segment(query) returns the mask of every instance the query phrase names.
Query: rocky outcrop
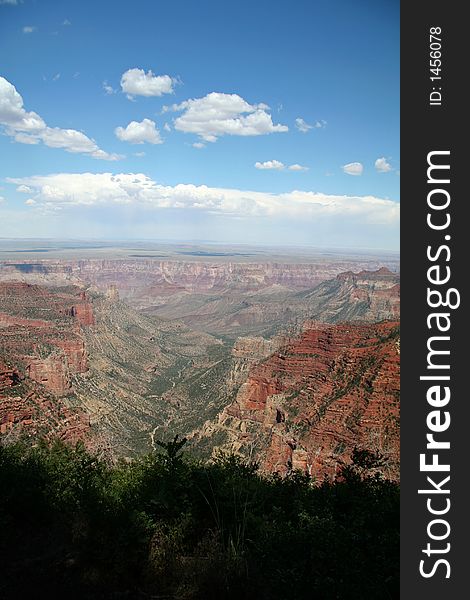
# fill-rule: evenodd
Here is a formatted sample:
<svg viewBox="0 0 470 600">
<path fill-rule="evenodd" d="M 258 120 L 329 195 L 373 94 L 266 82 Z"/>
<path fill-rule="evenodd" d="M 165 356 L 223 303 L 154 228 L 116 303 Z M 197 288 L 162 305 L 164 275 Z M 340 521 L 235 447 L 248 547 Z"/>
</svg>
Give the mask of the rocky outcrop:
<svg viewBox="0 0 470 600">
<path fill-rule="evenodd" d="M 201 436 L 215 436 L 226 439 L 222 447 L 259 459 L 263 471 L 285 473 L 297 467 L 321 480 L 325 475 L 333 477 L 341 463 L 348 460 L 354 446 L 382 452 L 388 461 L 385 470 L 388 476 L 398 479 L 399 451 L 399 355 L 397 322 L 386 322 L 375 324 L 343 324 L 333 325 L 314 322 L 306 324 L 302 333 L 250 370 L 247 382 L 241 386 L 236 398 L 214 421 L 205 425 Z"/>
<path fill-rule="evenodd" d="M 93 307 L 85 292 L 75 287 L 55 290 L 33 285 L 12 282 L 0 284 L 0 354 L 15 361 L 18 367 L 26 376 L 54 394 L 61 395 L 67 393 L 70 388 L 72 375 L 86 372 L 88 368 L 87 356 L 82 329 L 94 324 Z"/>
<path fill-rule="evenodd" d="M 0 361 L 0 433 L 3 443 L 13 442 L 21 438 L 28 438 L 34 441 L 43 438 L 51 440 L 57 438 L 73 444 L 81 440 L 89 449 L 97 449 L 96 438 L 92 433 L 89 416 L 80 408 L 68 405 L 65 401 L 50 394 L 40 385 L 30 378 L 21 374 L 17 369 Z"/>
<path fill-rule="evenodd" d="M 0 325 L 12 323 L 12 324 L 44 327 L 48 324 L 55 323 L 63 320 L 70 324 L 77 324 L 81 326 L 90 326 L 94 324 L 93 309 L 92 303 L 85 291 L 79 287 L 71 285 L 59 287 L 51 286 L 47 287 L 23 282 L 9 281 L 0 281 Z"/>
<path fill-rule="evenodd" d="M 79 406 L 72 406 L 67 396 L 71 393 L 72 377 L 88 371 L 88 360 L 84 338 L 84 330 L 94 324 L 93 305 L 83 290 L 73 286 L 57 288 L 49 288 L 17 282 L 2 282 L 0 286 L 0 434 L 4 443 L 26 437 L 34 442 L 41 437 L 48 439 L 58 438 L 71 443 L 82 441 L 90 449 L 97 449 L 97 437 L 91 426 L 89 414 Z"/>
<path fill-rule="evenodd" d="M 261 337 L 247 337 L 238 337 L 234 344 L 231 352 L 232 358 L 232 362 L 227 381 L 228 385 L 233 387 L 238 386 L 244 382 L 248 375 L 250 368 L 257 364 L 264 359 L 271 355 L 274 351 L 281 343 L 280 339 L 276 339 L 268 340 Z"/>
<path fill-rule="evenodd" d="M 91 302 L 89 302 L 85 292 L 82 292 L 80 296 L 80 302 L 72 306 L 70 312 L 70 316 L 77 320 L 78 323 L 83 326 L 91 326 L 95 323 L 94 319 L 93 308 Z"/>
</svg>

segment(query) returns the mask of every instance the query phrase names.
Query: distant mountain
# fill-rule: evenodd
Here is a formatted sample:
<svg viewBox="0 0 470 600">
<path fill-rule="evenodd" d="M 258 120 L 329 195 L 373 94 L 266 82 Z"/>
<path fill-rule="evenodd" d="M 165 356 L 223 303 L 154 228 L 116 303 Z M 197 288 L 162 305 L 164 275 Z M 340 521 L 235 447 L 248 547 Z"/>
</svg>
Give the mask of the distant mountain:
<svg viewBox="0 0 470 600">
<path fill-rule="evenodd" d="M 296 297 L 299 303 L 304 303 L 303 315 L 313 320 L 320 320 L 326 322 L 335 322 L 361 320 L 372 322 L 388 319 L 395 319 L 400 317 L 400 276 L 383 267 L 375 271 L 347 272 L 339 274 L 334 279 L 323 282 L 313 290 L 298 293 Z"/>
<path fill-rule="evenodd" d="M 251 292 L 229 288 L 217 294 L 176 294 L 167 298 L 160 304 L 156 304 L 144 310 L 145 314 L 154 315 L 167 319 L 180 319 L 191 327 L 216 335 L 225 335 L 232 338 L 242 335 L 256 335 L 271 337 L 295 326 L 301 327 L 304 321 L 308 319 L 332 322 L 359 320 L 374 322 L 382 319 L 399 318 L 400 308 L 400 289 L 399 276 L 384 267 L 376 271 L 346 272 L 301 291 L 287 288 L 276 283 Z"/>
</svg>

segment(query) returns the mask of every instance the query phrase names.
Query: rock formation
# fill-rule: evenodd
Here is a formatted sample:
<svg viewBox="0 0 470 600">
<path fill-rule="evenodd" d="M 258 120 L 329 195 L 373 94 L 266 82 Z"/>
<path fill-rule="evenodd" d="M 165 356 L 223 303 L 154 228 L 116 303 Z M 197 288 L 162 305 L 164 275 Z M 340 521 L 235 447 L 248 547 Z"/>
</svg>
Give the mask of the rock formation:
<svg viewBox="0 0 470 600">
<path fill-rule="evenodd" d="M 263 471 L 286 473 L 293 469 L 299 469 L 321 479 L 326 475 L 333 477 L 342 461 L 347 461 L 355 446 L 380 451 L 387 458 L 386 474 L 398 478 L 399 452 L 399 369 L 398 322 L 371 324 L 348 323 L 335 325 L 314 322 L 306 324 L 303 332 L 250 370 L 247 381 L 241 387 L 235 400 L 212 422 L 206 423 L 201 435 L 225 440 L 221 447 L 259 460 Z"/>
</svg>

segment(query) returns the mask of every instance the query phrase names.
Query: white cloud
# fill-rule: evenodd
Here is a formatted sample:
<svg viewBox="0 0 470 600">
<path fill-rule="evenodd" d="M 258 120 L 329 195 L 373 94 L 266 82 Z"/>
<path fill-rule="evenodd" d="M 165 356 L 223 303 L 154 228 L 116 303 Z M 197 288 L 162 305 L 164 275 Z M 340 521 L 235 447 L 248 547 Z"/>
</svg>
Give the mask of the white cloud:
<svg viewBox="0 0 470 600">
<path fill-rule="evenodd" d="M 205 148 L 207 146 L 202 142 L 196 142 L 192 144 L 193 147 L 199 149 Z"/>
<path fill-rule="evenodd" d="M 289 127 L 278 124 L 273 124 L 272 117 L 267 111 L 269 107 L 263 103 L 251 105 L 238 95 L 212 92 L 202 98 L 190 99 L 170 107 L 164 107 L 163 111 L 182 111 L 181 115 L 174 120 L 174 128 L 185 133 L 192 133 L 197 135 L 206 142 L 215 142 L 222 135 L 252 136 L 263 135 L 278 132 L 287 132 Z"/>
<path fill-rule="evenodd" d="M 282 170 L 287 169 L 291 171 L 307 171 L 309 167 L 302 166 L 298 164 L 294 164 L 287 166 L 283 163 L 277 160 L 271 160 L 263 162 L 256 162 L 255 165 L 256 168 L 262 170 Z"/>
<path fill-rule="evenodd" d="M 16 142 L 26 144 L 32 145 L 36 145 L 40 143 L 40 138 L 32 135 L 27 135 L 29 134 L 19 132 L 19 133 L 14 134 L 14 138 Z"/>
<path fill-rule="evenodd" d="M 6 199 L 2 196 L 0 196 L 0 204 L 6 202 Z"/>
<path fill-rule="evenodd" d="M 21 184 L 23 185 L 19 185 L 16 189 L 17 192 L 31 194 L 33 190 L 28 186 Z"/>
<path fill-rule="evenodd" d="M 36 205 L 36 201 L 34 199 L 30 198 L 25 201 L 25 205 L 31 206 Z"/>
<path fill-rule="evenodd" d="M 159 184 L 144 174 L 124 173 L 119 174 L 105 173 L 63 173 L 53 175 L 6 179 L 10 183 L 27 186 L 34 191 L 31 197 L 43 211 L 57 210 L 80 206 L 85 207 L 122 205 L 149 210 L 166 209 L 185 209 L 242 218 L 247 217 L 269 217 L 292 218 L 301 220 L 324 218 L 357 218 L 363 223 L 393 225 L 398 224 L 399 204 L 390 200 L 369 196 L 329 195 L 317 192 L 299 191 L 278 194 L 245 190 L 209 187 L 204 185 L 180 184 L 173 186 L 166 186 Z"/>
<path fill-rule="evenodd" d="M 168 132 L 171 132 L 171 128 L 169 124 L 166 122 L 163 127 L 164 130 Z"/>
<path fill-rule="evenodd" d="M 17 5 L 18 4 L 18 0 L 0 0 L 0 5 L 3 4 Z"/>
<path fill-rule="evenodd" d="M 391 165 L 388 162 L 385 157 L 380 157 L 382 158 L 378 158 L 375 162 L 375 168 L 378 172 L 383 173 L 390 172 L 392 169 Z"/>
<path fill-rule="evenodd" d="M 296 118 L 295 121 L 296 128 L 303 133 L 307 133 L 309 130 L 314 128 L 314 126 L 307 124 L 303 118 Z"/>
<path fill-rule="evenodd" d="M 74 153 L 82 153 L 94 155 L 100 152 L 95 143 L 95 142 L 79 131 L 71 129 L 66 129 L 46 127 L 46 128 L 41 134 L 41 139 L 47 146 L 55 148 L 62 148 Z"/>
<path fill-rule="evenodd" d="M 358 162 L 354 162 L 344 165 L 342 168 L 344 172 L 345 173 L 349 175 L 358 176 L 362 175 L 363 171 L 363 165 Z"/>
<path fill-rule="evenodd" d="M 111 95 L 116 93 L 117 91 L 111 85 L 110 86 L 106 80 L 102 84 L 104 92 L 108 95 Z"/>
<path fill-rule="evenodd" d="M 24 26 L 22 30 L 24 34 L 29 34 L 34 32 L 38 29 L 37 28 L 36 26 Z"/>
<path fill-rule="evenodd" d="M 135 151 L 134 156 L 138 157 L 142 157 L 146 156 L 146 153 L 144 152 L 136 152 Z"/>
<path fill-rule="evenodd" d="M 55 74 L 52 78 L 52 81 L 56 81 L 61 78 L 61 73 L 59 73 Z"/>
<path fill-rule="evenodd" d="M 134 96 L 143 96 L 150 97 L 173 93 L 173 87 L 175 80 L 167 75 L 154 75 L 150 69 L 146 74 L 143 69 L 133 68 L 128 70 L 122 75 L 120 83 L 123 92 L 127 94 L 131 99 Z"/>
<path fill-rule="evenodd" d="M 72 153 L 83 153 L 98 159 L 111 160 L 119 160 L 122 156 L 107 153 L 99 148 L 95 141 L 89 138 L 83 133 L 78 130 L 49 127 L 37 113 L 24 110 L 23 99 L 14 86 L 4 78 L 0 76 L 0 123 L 4 128 L 4 133 L 12 138 L 17 142 L 25 144 L 37 144 L 41 142 L 50 147 L 63 149 Z"/>
<path fill-rule="evenodd" d="M 65 19 L 62 23 L 63 26 L 70 26 L 71 24 L 70 20 L 69 19 Z"/>
<path fill-rule="evenodd" d="M 303 118 L 296 118 L 295 121 L 296 128 L 303 133 L 307 133 L 310 129 L 318 129 L 325 128 L 328 123 L 324 120 L 318 120 L 312 125 L 308 124 Z"/>
<path fill-rule="evenodd" d="M 285 166 L 282 162 L 275 160 L 270 160 L 262 163 L 260 162 L 256 162 L 255 165 L 256 168 L 262 170 L 281 170 L 285 168 Z"/>
<path fill-rule="evenodd" d="M 36 112 L 27 112 L 23 107 L 23 101 L 20 95 L 12 84 L 2 77 L 0 77 L 0 123 L 10 128 L 15 132 L 20 131 L 26 132 L 34 134 L 44 129 L 46 125 L 42 118 Z"/>
<path fill-rule="evenodd" d="M 163 143 L 159 132 L 156 128 L 155 122 L 146 118 L 141 122 L 133 121 L 128 124 L 125 128 L 121 127 L 116 127 L 115 132 L 116 136 L 122 141 L 125 141 L 134 144 L 141 144 L 146 143 L 155 144 L 159 144 Z"/>
</svg>

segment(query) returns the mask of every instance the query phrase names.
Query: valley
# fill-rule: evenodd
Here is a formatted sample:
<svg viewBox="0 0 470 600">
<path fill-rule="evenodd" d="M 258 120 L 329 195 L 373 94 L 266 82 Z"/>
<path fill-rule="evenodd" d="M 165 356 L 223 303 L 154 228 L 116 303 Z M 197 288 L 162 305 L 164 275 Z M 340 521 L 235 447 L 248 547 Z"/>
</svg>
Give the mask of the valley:
<svg viewBox="0 0 470 600">
<path fill-rule="evenodd" d="M 284 474 L 295 468 L 319 477 L 332 476 L 357 445 L 384 453 L 388 477 L 398 478 L 399 386 L 399 264 L 373 257 L 321 257 L 295 262 L 292 256 L 262 259 L 237 255 L 207 257 L 196 249 L 191 257 L 100 258 L 21 260 L 0 261 L 0 432 L 4 440 L 58 436 L 73 442 L 81 439 L 88 448 L 111 460 L 134 457 L 154 449 L 156 440 L 180 434 L 188 437 L 191 450 L 205 459 L 220 451 L 234 452 L 259 462 L 262 470 Z"/>
</svg>

